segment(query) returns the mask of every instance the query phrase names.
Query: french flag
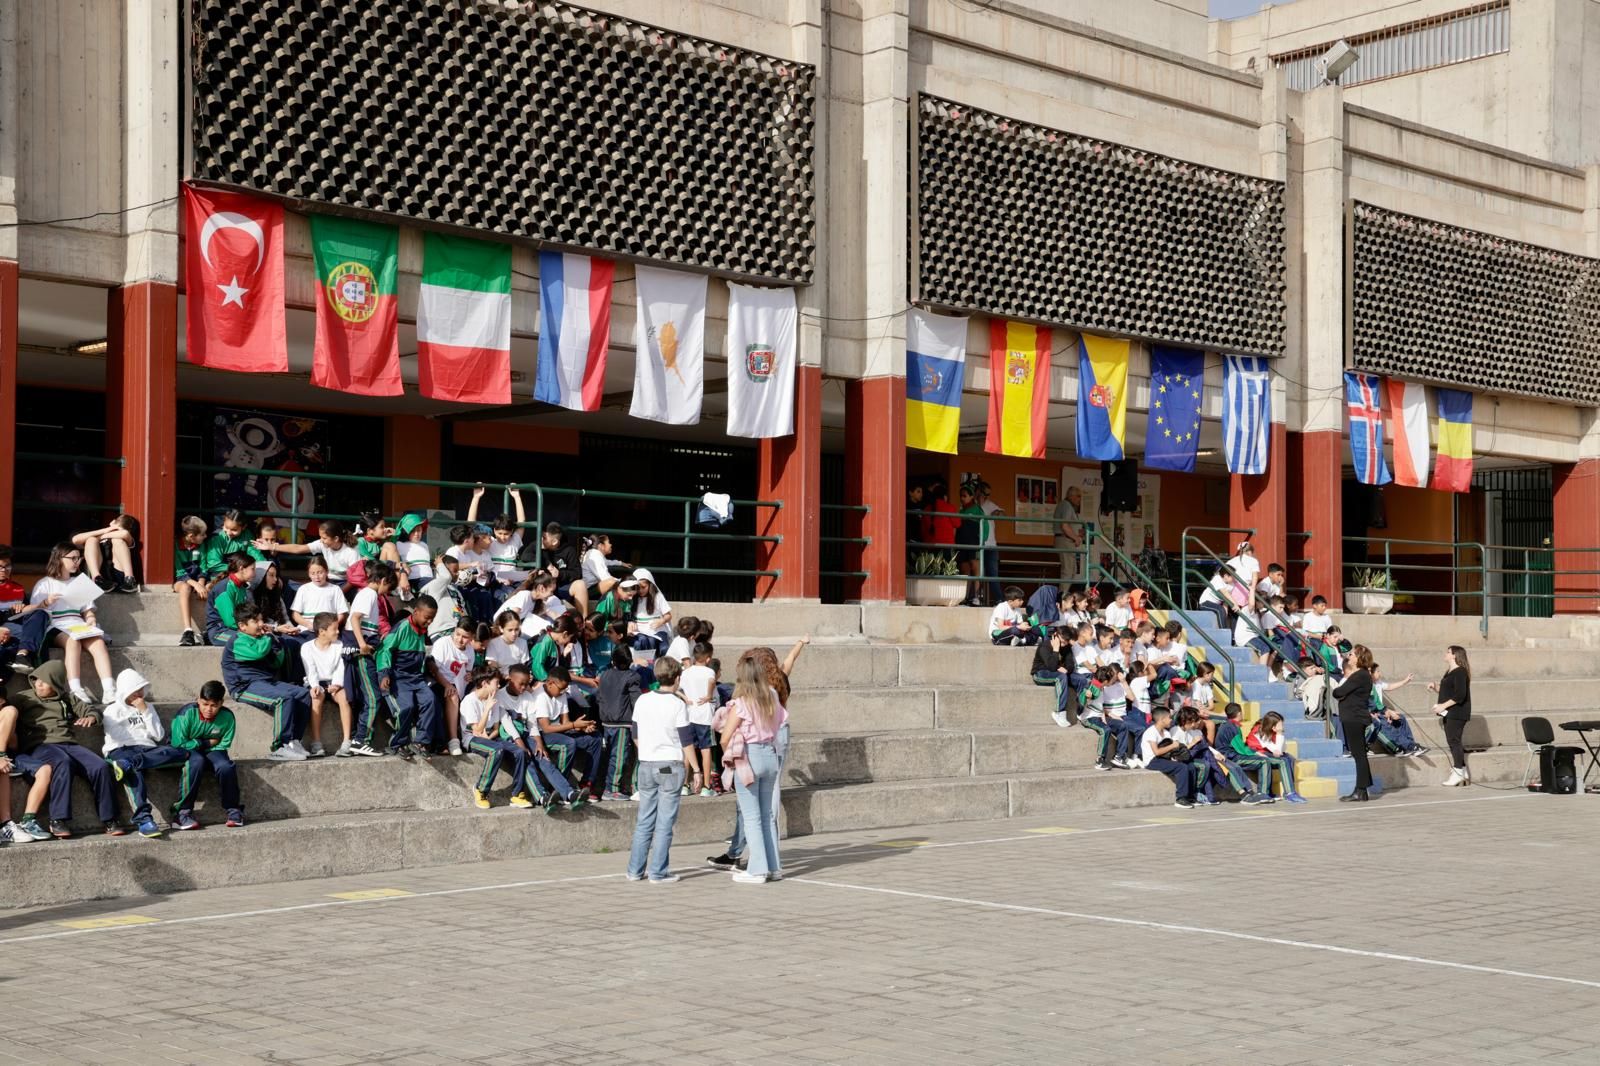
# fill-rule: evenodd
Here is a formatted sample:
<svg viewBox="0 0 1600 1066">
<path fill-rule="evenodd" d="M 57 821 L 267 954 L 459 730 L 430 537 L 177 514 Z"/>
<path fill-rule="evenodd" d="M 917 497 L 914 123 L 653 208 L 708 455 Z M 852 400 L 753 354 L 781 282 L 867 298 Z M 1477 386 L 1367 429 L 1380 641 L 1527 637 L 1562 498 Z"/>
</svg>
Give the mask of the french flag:
<svg viewBox="0 0 1600 1066">
<path fill-rule="evenodd" d="M 576 411 L 597 411 L 602 398 L 609 339 L 614 262 L 576 254 L 541 252 L 539 258 L 541 318 L 539 328 L 538 360 L 534 399 Z"/>
</svg>

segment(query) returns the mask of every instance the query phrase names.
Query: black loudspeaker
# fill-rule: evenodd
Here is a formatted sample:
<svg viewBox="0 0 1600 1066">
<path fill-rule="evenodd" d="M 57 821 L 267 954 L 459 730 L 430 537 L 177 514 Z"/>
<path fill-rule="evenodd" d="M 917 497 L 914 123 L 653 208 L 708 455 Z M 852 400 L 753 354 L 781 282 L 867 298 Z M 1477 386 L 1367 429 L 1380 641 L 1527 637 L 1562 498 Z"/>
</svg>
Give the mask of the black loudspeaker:
<svg viewBox="0 0 1600 1066">
<path fill-rule="evenodd" d="M 1546 745 L 1539 749 L 1539 760 L 1541 791 L 1554 794 L 1573 794 L 1577 792 L 1577 775 L 1576 756 L 1582 750 L 1574 747 Z"/>
<path fill-rule="evenodd" d="M 1124 512 L 1130 513 L 1138 509 L 1138 463 L 1134 458 L 1114 461 L 1103 461 L 1102 466 L 1102 491 L 1100 509 L 1102 513 Z"/>
</svg>

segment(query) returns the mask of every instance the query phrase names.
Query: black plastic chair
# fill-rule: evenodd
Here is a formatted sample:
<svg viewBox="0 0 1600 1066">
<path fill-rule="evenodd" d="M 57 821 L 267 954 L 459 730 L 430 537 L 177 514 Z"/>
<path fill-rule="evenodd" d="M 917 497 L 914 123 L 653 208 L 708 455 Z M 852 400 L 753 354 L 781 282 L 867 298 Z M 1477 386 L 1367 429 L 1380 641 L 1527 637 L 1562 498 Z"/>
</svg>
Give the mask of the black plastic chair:
<svg viewBox="0 0 1600 1066">
<path fill-rule="evenodd" d="M 1553 744 L 1555 739 L 1553 728 L 1549 720 L 1542 717 L 1523 717 L 1520 722 L 1522 732 L 1527 748 L 1528 756 L 1521 783 L 1523 788 L 1527 787 L 1534 762 L 1542 748 Z"/>
</svg>

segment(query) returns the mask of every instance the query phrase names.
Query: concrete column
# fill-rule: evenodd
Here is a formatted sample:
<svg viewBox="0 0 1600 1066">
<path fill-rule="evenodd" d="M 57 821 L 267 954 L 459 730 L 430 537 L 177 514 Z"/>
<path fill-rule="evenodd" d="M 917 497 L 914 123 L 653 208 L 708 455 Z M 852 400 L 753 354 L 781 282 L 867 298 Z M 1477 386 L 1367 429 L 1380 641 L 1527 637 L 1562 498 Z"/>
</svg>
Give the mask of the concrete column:
<svg viewBox="0 0 1600 1066">
<path fill-rule="evenodd" d="M 108 347 L 115 346 L 119 354 L 108 366 L 120 367 L 118 380 L 107 380 L 107 394 L 120 404 L 120 435 L 122 456 L 121 499 L 123 509 L 142 522 L 146 584 L 156 587 L 172 583 L 174 535 L 176 519 L 176 409 L 177 289 L 170 283 L 146 281 L 112 290 L 108 303 Z"/>
<path fill-rule="evenodd" d="M 814 366 L 800 366 L 797 371 L 795 406 L 795 432 L 792 436 L 760 440 L 758 451 L 758 499 L 782 501 L 780 509 L 758 508 L 757 534 L 782 537 L 781 542 L 758 544 L 758 569 L 781 571 L 778 577 L 757 579 L 757 599 L 819 601 L 821 464 L 821 370 Z"/>
<path fill-rule="evenodd" d="M 1574 573 L 1562 576 L 1561 571 L 1600 571 L 1600 412 L 1588 411 L 1585 415 L 1585 433 L 1580 443 L 1578 462 L 1553 465 L 1553 532 L 1555 591 L 1571 598 L 1556 599 L 1554 607 L 1557 614 L 1593 614 L 1600 610 L 1600 574 Z"/>
<path fill-rule="evenodd" d="M 906 518 L 905 378 L 897 375 L 848 381 L 846 391 L 846 504 L 869 507 L 868 512 L 846 523 L 846 536 L 870 538 L 870 543 L 846 551 L 846 569 L 866 571 L 868 576 L 859 583 L 856 598 L 865 603 L 905 602 Z"/>
<path fill-rule="evenodd" d="M 0 2 L 0 543 L 9 543 L 13 533 L 15 480 L 15 425 L 18 352 L 17 346 L 19 279 L 17 256 L 16 204 L 17 52 L 16 4 Z"/>
<path fill-rule="evenodd" d="M 1296 557 L 1313 559 L 1301 582 L 1336 606 L 1342 602 L 1342 480 L 1344 421 L 1342 378 L 1346 354 L 1349 293 L 1346 281 L 1345 241 L 1347 189 L 1342 93 L 1337 86 L 1325 86 L 1306 94 L 1303 100 L 1304 137 L 1300 231 L 1304 317 L 1303 347 L 1287 359 L 1287 376 L 1301 383 L 1288 393 L 1288 518 L 1291 531 L 1310 533 L 1310 539 L 1291 538 Z"/>
<path fill-rule="evenodd" d="M 123 114 L 124 145 L 123 202 L 130 208 L 124 216 L 125 238 L 124 280 L 129 283 L 151 280 L 176 282 L 178 276 L 177 191 L 181 173 L 182 139 L 177 119 L 181 64 L 178 52 L 180 7 L 169 0 L 125 0 Z"/>
</svg>

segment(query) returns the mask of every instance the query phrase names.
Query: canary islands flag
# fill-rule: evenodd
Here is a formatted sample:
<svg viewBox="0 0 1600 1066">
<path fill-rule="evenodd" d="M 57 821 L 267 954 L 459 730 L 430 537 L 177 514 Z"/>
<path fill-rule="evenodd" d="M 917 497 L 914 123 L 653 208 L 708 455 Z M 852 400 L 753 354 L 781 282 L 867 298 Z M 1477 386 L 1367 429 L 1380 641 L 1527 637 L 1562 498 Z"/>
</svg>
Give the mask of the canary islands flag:
<svg viewBox="0 0 1600 1066">
<path fill-rule="evenodd" d="M 906 446 L 914 448 L 952 454 L 957 453 L 961 402 L 966 354 L 967 317 L 941 316 L 912 308 L 908 313 L 906 367 Z"/>
<path fill-rule="evenodd" d="M 992 320 L 990 326 L 990 389 L 986 450 L 993 453 L 1041 459 L 1045 457 L 1050 374 L 1051 332 L 1048 328 L 1001 320 Z"/>
<path fill-rule="evenodd" d="M 1080 336 L 1078 398 L 1076 424 L 1077 452 L 1080 458 L 1103 460 L 1122 460 L 1124 456 L 1129 358 L 1129 342 L 1109 339 L 1084 334 Z"/>
<path fill-rule="evenodd" d="M 1434 477 L 1432 487 L 1440 491 L 1469 492 L 1471 486 L 1473 461 L 1472 426 L 1472 393 L 1460 390 L 1435 388 L 1438 420 Z"/>
</svg>

